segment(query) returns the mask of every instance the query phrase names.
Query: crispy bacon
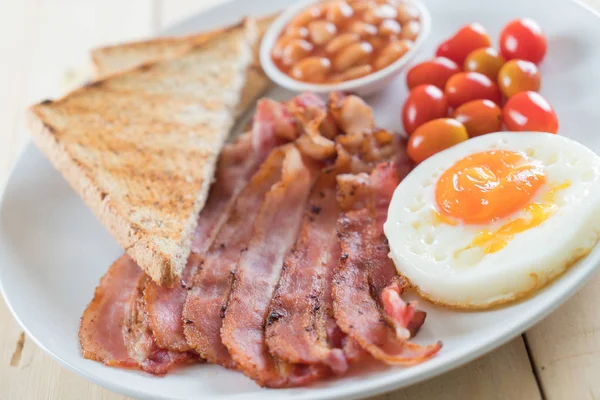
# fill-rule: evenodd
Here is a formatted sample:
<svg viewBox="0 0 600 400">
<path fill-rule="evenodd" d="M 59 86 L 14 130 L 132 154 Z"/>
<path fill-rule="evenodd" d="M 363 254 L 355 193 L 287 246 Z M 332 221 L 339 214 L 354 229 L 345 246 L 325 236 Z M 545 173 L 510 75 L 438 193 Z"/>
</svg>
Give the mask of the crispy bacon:
<svg viewBox="0 0 600 400">
<path fill-rule="evenodd" d="M 333 118 L 336 123 L 346 135 L 353 136 L 359 134 L 367 134 L 373 131 L 375 124 L 372 109 L 360 97 L 353 95 L 346 95 L 340 92 L 331 92 L 329 99 L 329 110 Z"/>
<path fill-rule="evenodd" d="M 203 254 L 208 250 L 219 230 L 229 215 L 234 200 L 256 171 L 272 149 L 286 140 L 293 140 L 297 135 L 294 119 L 283 104 L 264 98 L 258 103 L 252 131 L 241 136 L 234 142 L 225 146 L 220 156 L 216 176 L 216 181 L 211 190 L 208 200 L 199 216 L 198 225 L 192 245 L 192 253 Z M 157 343 L 161 348 L 184 352 L 191 349 L 185 337 L 182 318 L 183 307 L 187 293 L 187 285 L 196 272 L 199 261 L 198 257 L 192 254 L 182 275 L 182 285 L 171 288 L 164 288 L 152 282 L 147 284 L 144 294 L 147 306 L 148 320 Z M 315 104 L 310 95 L 301 95 L 291 100 L 304 104 Z"/>
<path fill-rule="evenodd" d="M 273 151 L 238 197 L 228 219 L 221 229 L 210 249 L 205 254 L 200 268 L 192 280 L 192 288 L 188 292 L 183 311 L 184 331 L 188 343 L 207 361 L 230 367 L 235 366 L 227 350 L 222 344 L 220 333 L 224 309 L 230 291 L 232 274 L 235 270 L 240 254 L 246 247 L 252 234 L 252 226 L 265 195 L 281 177 L 287 146 L 282 146 Z"/>
<path fill-rule="evenodd" d="M 338 177 L 338 199 L 342 212 L 338 224 L 338 234 L 340 238 L 342 254 L 340 263 L 335 273 L 333 284 L 334 311 L 337 322 L 343 331 L 355 340 L 374 357 L 389 364 L 402 365 L 409 365 L 423 362 L 436 354 L 441 347 L 441 341 L 424 347 L 408 341 L 410 326 L 414 317 L 420 318 L 424 315 L 414 313 L 411 306 L 399 307 L 400 280 L 388 255 L 389 249 L 382 229 L 392 194 L 400 179 L 396 163 L 385 163 L 378 166 L 369 176 L 363 173 L 356 175 L 342 175 Z M 398 299 L 392 299 L 393 294 L 385 289 L 391 286 L 397 288 Z M 383 308 L 388 308 L 389 316 Z M 390 325 L 390 319 L 395 322 Z"/>
<path fill-rule="evenodd" d="M 295 140 L 298 136 L 299 132 L 296 127 L 295 122 L 286 105 L 270 99 L 260 99 L 257 104 L 256 113 L 253 124 L 253 129 L 263 130 L 274 133 L 274 137 L 287 142 Z M 255 135 L 256 140 L 265 136 L 263 135 Z M 257 143 L 253 147 L 258 148 Z"/>
<path fill-rule="evenodd" d="M 175 351 L 185 352 L 191 349 L 185 337 L 182 318 L 183 308 L 187 293 L 187 284 L 195 273 L 200 261 L 198 254 L 204 254 L 213 241 L 220 228 L 228 217 L 236 197 L 258 169 L 273 147 L 279 143 L 273 130 L 263 126 L 261 121 L 258 117 L 251 133 L 244 134 L 232 143 L 225 146 L 221 153 L 217 169 L 216 179 L 206 204 L 199 216 L 198 223 L 192 247 L 192 253 L 183 272 L 181 285 L 170 288 L 164 288 L 153 282 L 148 283 L 144 292 L 149 325 L 159 347 Z"/>
<path fill-rule="evenodd" d="M 405 303 L 400 295 L 406 285 L 387 256 L 389 250 L 382 229 L 392 192 L 401 177 L 412 168 L 400 137 L 375 127 L 371 109 L 359 97 L 333 92 L 328 106 L 315 94 L 304 93 L 283 104 L 266 98 L 259 101 L 251 132 L 224 148 L 217 167 L 216 181 L 199 219 L 190 257 L 179 286 L 164 289 L 148 279 L 127 255 L 116 261 L 103 278 L 83 316 L 79 333 L 84 357 L 127 368 L 138 368 L 158 376 L 181 364 L 197 361 L 199 355 L 214 363 L 237 368 L 265 387 L 288 387 L 308 384 L 333 372 L 341 374 L 366 352 L 389 364 L 411 365 L 429 359 L 440 349 L 441 343 L 421 347 L 409 340 L 424 323 L 425 313 L 416 309 L 416 303 Z M 360 171 L 369 172 L 382 160 L 395 161 L 378 166 L 370 176 Z M 318 173 L 322 165 L 329 165 L 336 154 L 335 164 Z"/>
<path fill-rule="evenodd" d="M 268 193 L 255 220 L 252 237 L 247 250 L 240 257 L 231 294 L 229 298 L 221 332 L 222 339 L 239 369 L 263 386 L 274 387 L 291 386 L 308 383 L 325 373 L 322 367 L 313 365 L 306 366 L 290 364 L 273 356 L 266 351 L 264 326 L 270 322 L 267 316 L 268 306 L 281 271 L 284 257 L 294 244 L 311 187 L 317 174 L 317 166 L 303 159 L 299 151 L 294 147 L 290 147 L 286 153 L 286 161 L 282 174 L 282 179 Z"/>
<path fill-rule="evenodd" d="M 185 352 L 191 350 L 184 334 L 182 318 L 183 307 L 187 293 L 187 283 L 191 279 L 191 275 L 196 269 L 200 262 L 200 258 L 197 254 L 192 253 L 189 258 L 182 275 L 181 285 L 170 288 L 162 287 L 151 281 L 146 284 L 144 294 L 148 324 L 152 332 L 157 345 L 161 348 L 174 351 Z"/>
<path fill-rule="evenodd" d="M 139 277 L 137 285 L 130 294 L 130 298 L 128 303 L 125 307 L 125 318 L 122 330 L 123 339 L 126 347 L 131 358 L 137 361 L 140 368 L 149 373 L 156 375 L 164 375 L 175 366 L 196 361 L 198 359 L 192 353 L 166 350 L 158 347 L 149 328 L 143 293 L 146 285 L 151 280 L 143 274 Z"/>
<path fill-rule="evenodd" d="M 315 94 L 311 92 L 304 92 L 294 97 L 289 101 L 288 101 L 286 105 L 288 108 L 293 107 L 305 108 L 312 107 L 324 108 L 326 105 L 322 98 Z"/>
<path fill-rule="evenodd" d="M 129 256 L 124 255 L 111 265 L 108 271 L 102 278 L 99 285 L 96 289 L 94 297 L 84 312 L 81 321 L 79 335 L 82 353 L 85 358 L 102 362 L 107 365 L 125 368 L 135 368 L 139 364 L 130 357 L 124 342 L 122 331 L 125 315 L 125 309 L 128 303 L 130 295 L 136 287 L 143 272 Z"/>
<path fill-rule="evenodd" d="M 302 153 L 316 160 L 325 160 L 335 155 L 335 143 L 329 135 L 336 135 L 329 122 L 327 109 L 325 103 L 316 95 L 307 93 L 303 93 L 288 102 L 288 109 L 295 119 L 301 134 L 296 143 Z"/>
<path fill-rule="evenodd" d="M 417 302 L 406 303 L 401 297 L 402 291 L 406 284 L 402 278 L 398 277 L 398 281 L 385 288 L 382 292 L 381 299 L 386 319 L 390 325 L 395 328 L 397 336 L 407 338 L 414 337 L 424 322 L 425 321 L 426 313 L 417 309 Z"/>
<path fill-rule="evenodd" d="M 257 115 L 252 131 L 244 134 L 239 137 L 232 143 L 224 147 L 219 158 L 215 180 L 206 203 L 198 217 L 198 224 L 192 244 L 192 252 L 202 254 L 208 249 L 221 226 L 227 218 L 230 209 L 236 196 L 243 188 L 273 148 L 277 146 L 280 142 L 275 135 L 273 128 L 267 120 L 267 107 L 262 106 L 263 119 Z"/>
<path fill-rule="evenodd" d="M 337 374 L 344 373 L 348 367 L 348 361 L 342 347 L 343 336 L 334 320 L 331 293 L 331 281 L 341 253 L 336 233 L 336 224 L 340 211 L 336 199 L 336 176 L 340 173 L 349 172 L 348 158 L 339 157 L 336 166 L 323 170 L 311 192 L 298 238 L 292 251 L 288 253 L 284 261 L 285 269 L 282 274 L 269 308 L 267 323 L 265 330 L 266 342 L 271 352 L 278 357 L 292 363 L 322 363 L 328 365 Z"/>
<path fill-rule="evenodd" d="M 326 110 L 319 108 L 305 108 L 297 111 L 295 114 L 296 119 L 302 127 L 303 133 L 297 140 L 297 145 L 303 154 L 307 155 L 312 158 L 318 160 L 325 160 L 335 155 L 335 142 L 322 135 L 319 128 L 327 116 Z"/>
</svg>

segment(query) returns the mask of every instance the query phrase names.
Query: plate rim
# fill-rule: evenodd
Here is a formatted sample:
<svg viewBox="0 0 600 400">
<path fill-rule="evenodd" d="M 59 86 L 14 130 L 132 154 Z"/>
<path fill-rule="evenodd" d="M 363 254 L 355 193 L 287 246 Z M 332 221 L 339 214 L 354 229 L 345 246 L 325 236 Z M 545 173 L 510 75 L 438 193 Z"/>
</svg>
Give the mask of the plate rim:
<svg viewBox="0 0 600 400">
<path fill-rule="evenodd" d="M 552 305 L 536 312 L 522 313 L 528 317 L 522 317 L 518 323 L 503 331 L 498 331 L 490 339 L 467 352 L 458 351 L 453 357 L 438 366 L 433 362 L 433 366 L 422 373 L 399 380 L 393 376 L 387 376 L 365 381 L 361 386 L 338 393 L 315 393 L 306 398 L 316 399 L 341 399 L 348 400 L 383 394 L 422 382 L 464 365 L 503 345 L 533 326 L 553 312 L 581 289 L 588 282 L 590 278 L 600 267 L 600 255 L 594 265 L 584 272 L 582 276 L 568 287 L 562 295 L 557 297 Z M 45 352 L 67 369 L 100 386 L 119 393 L 137 398 L 184 399 L 176 397 L 155 397 L 131 388 L 118 382 L 104 378 L 100 375 L 94 375 L 69 363 L 42 343 L 37 337 L 33 335 L 15 311 L 12 303 L 7 296 L 2 279 L 0 279 L 0 291 L 10 312 L 19 325 L 31 340 Z M 191 24 L 200 16 L 211 13 L 225 12 L 239 2 L 245 0 L 225 0 L 220 3 L 214 4 L 175 23 L 160 31 L 156 36 L 162 36 L 179 33 L 181 28 Z M 15 179 L 16 173 L 28 153 L 35 150 L 35 144 L 29 136 L 16 156 L 7 176 L 5 183 L 0 190 L 0 213 L 5 207 L 6 194 Z M 573 3 L 600 20 L 600 10 L 595 9 L 582 0 L 555 0 L 559 3 Z M 8 262 L 8 257 L 0 251 L 0 269 Z M 233 397 L 238 398 L 254 397 L 257 393 L 247 393 L 223 398 Z M 4 241 L 0 239 L 0 247 L 4 247 Z M 305 398 L 304 394 L 300 395 L 296 398 Z"/>
</svg>

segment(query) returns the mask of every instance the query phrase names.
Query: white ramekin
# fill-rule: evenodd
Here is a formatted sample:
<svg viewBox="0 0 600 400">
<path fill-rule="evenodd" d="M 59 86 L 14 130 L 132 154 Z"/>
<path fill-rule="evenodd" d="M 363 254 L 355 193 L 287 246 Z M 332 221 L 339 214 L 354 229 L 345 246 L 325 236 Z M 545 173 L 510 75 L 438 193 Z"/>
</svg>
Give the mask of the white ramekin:
<svg viewBox="0 0 600 400">
<path fill-rule="evenodd" d="M 351 92 L 363 96 L 369 95 L 385 88 L 397 75 L 401 73 L 416 55 L 429 34 L 431 22 L 431 18 L 428 10 L 420 0 L 410 0 L 414 5 L 418 7 L 420 14 L 421 31 L 410 50 L 402 57 L 384 69 L 354 80 L 341 82 L 333 84 L 317 84 L 302 82 L 294 79 L 279 70 L 271 58 L 271 51 L 281 32 L 292 18 L 306 8 L 323 0 L 305 0 L 285 10 L 270 26 L 263 38 L 260 49 L 260 61 L 263 69 L 269 78 L 277 84 L 291 91 L 300 92 L 328 93 L 334 91 L 340 91 Z"/>
</svg>

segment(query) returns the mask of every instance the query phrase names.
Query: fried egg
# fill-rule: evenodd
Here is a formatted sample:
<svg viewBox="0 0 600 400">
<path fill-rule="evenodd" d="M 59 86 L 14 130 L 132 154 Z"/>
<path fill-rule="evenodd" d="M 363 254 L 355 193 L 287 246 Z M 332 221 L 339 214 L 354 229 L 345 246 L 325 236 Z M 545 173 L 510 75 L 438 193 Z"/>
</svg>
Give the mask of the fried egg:
<svg viewBox="0 0 600 400">
<path fill-rule="evenodd" d="M 475 309 L 486 308 L 518 299 L 528 295 L 552 281 L 579 259 L 588 254 L 600 238 L 600 157 L 583 145 L 561 136 L 544 133 L 520 133 L 492 133 L 471 139 L 433 156 L 416 167 L 397 187 L 390 204 L 384 230 L 389 242 L 391 256 L 400 274 L 406 277 L 422 296 L 436 303 L 454 307 Z"/>
</svg>

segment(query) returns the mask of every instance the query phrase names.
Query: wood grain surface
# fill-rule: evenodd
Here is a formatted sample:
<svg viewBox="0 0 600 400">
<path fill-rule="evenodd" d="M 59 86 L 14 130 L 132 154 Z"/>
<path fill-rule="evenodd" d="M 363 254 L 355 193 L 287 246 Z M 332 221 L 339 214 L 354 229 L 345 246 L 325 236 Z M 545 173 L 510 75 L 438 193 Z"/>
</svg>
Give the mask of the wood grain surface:
<svg viewBox="0 0 600 400">
<path fill-rule="evenodd" d="M 148 37 L 179 20 L 222 1 L 221 0 L 3 0 L 0 4 L 0 129 L 0 188 L 4 187 L 11 167 L 27 139 L 23 116 L 27 105 L 48 97 L 56 97 L 85 74 L 89 49 L 97 45 Z M 552 315 L 525 334 L 474 362 L 438 377 L 412 387 L 374 398 L 378 400 L 453 399 L 600 399 L 600 275 L 596 275 L 584 289 Z M 64 368 L 47 355 L 26 337 L 0 298 L 0 399 L 97 400 L 120 400 L 126 398 L 91 383 Z M 600 0 L 587 0 L 589 5 L 600 11 Z"/>
</svg>

